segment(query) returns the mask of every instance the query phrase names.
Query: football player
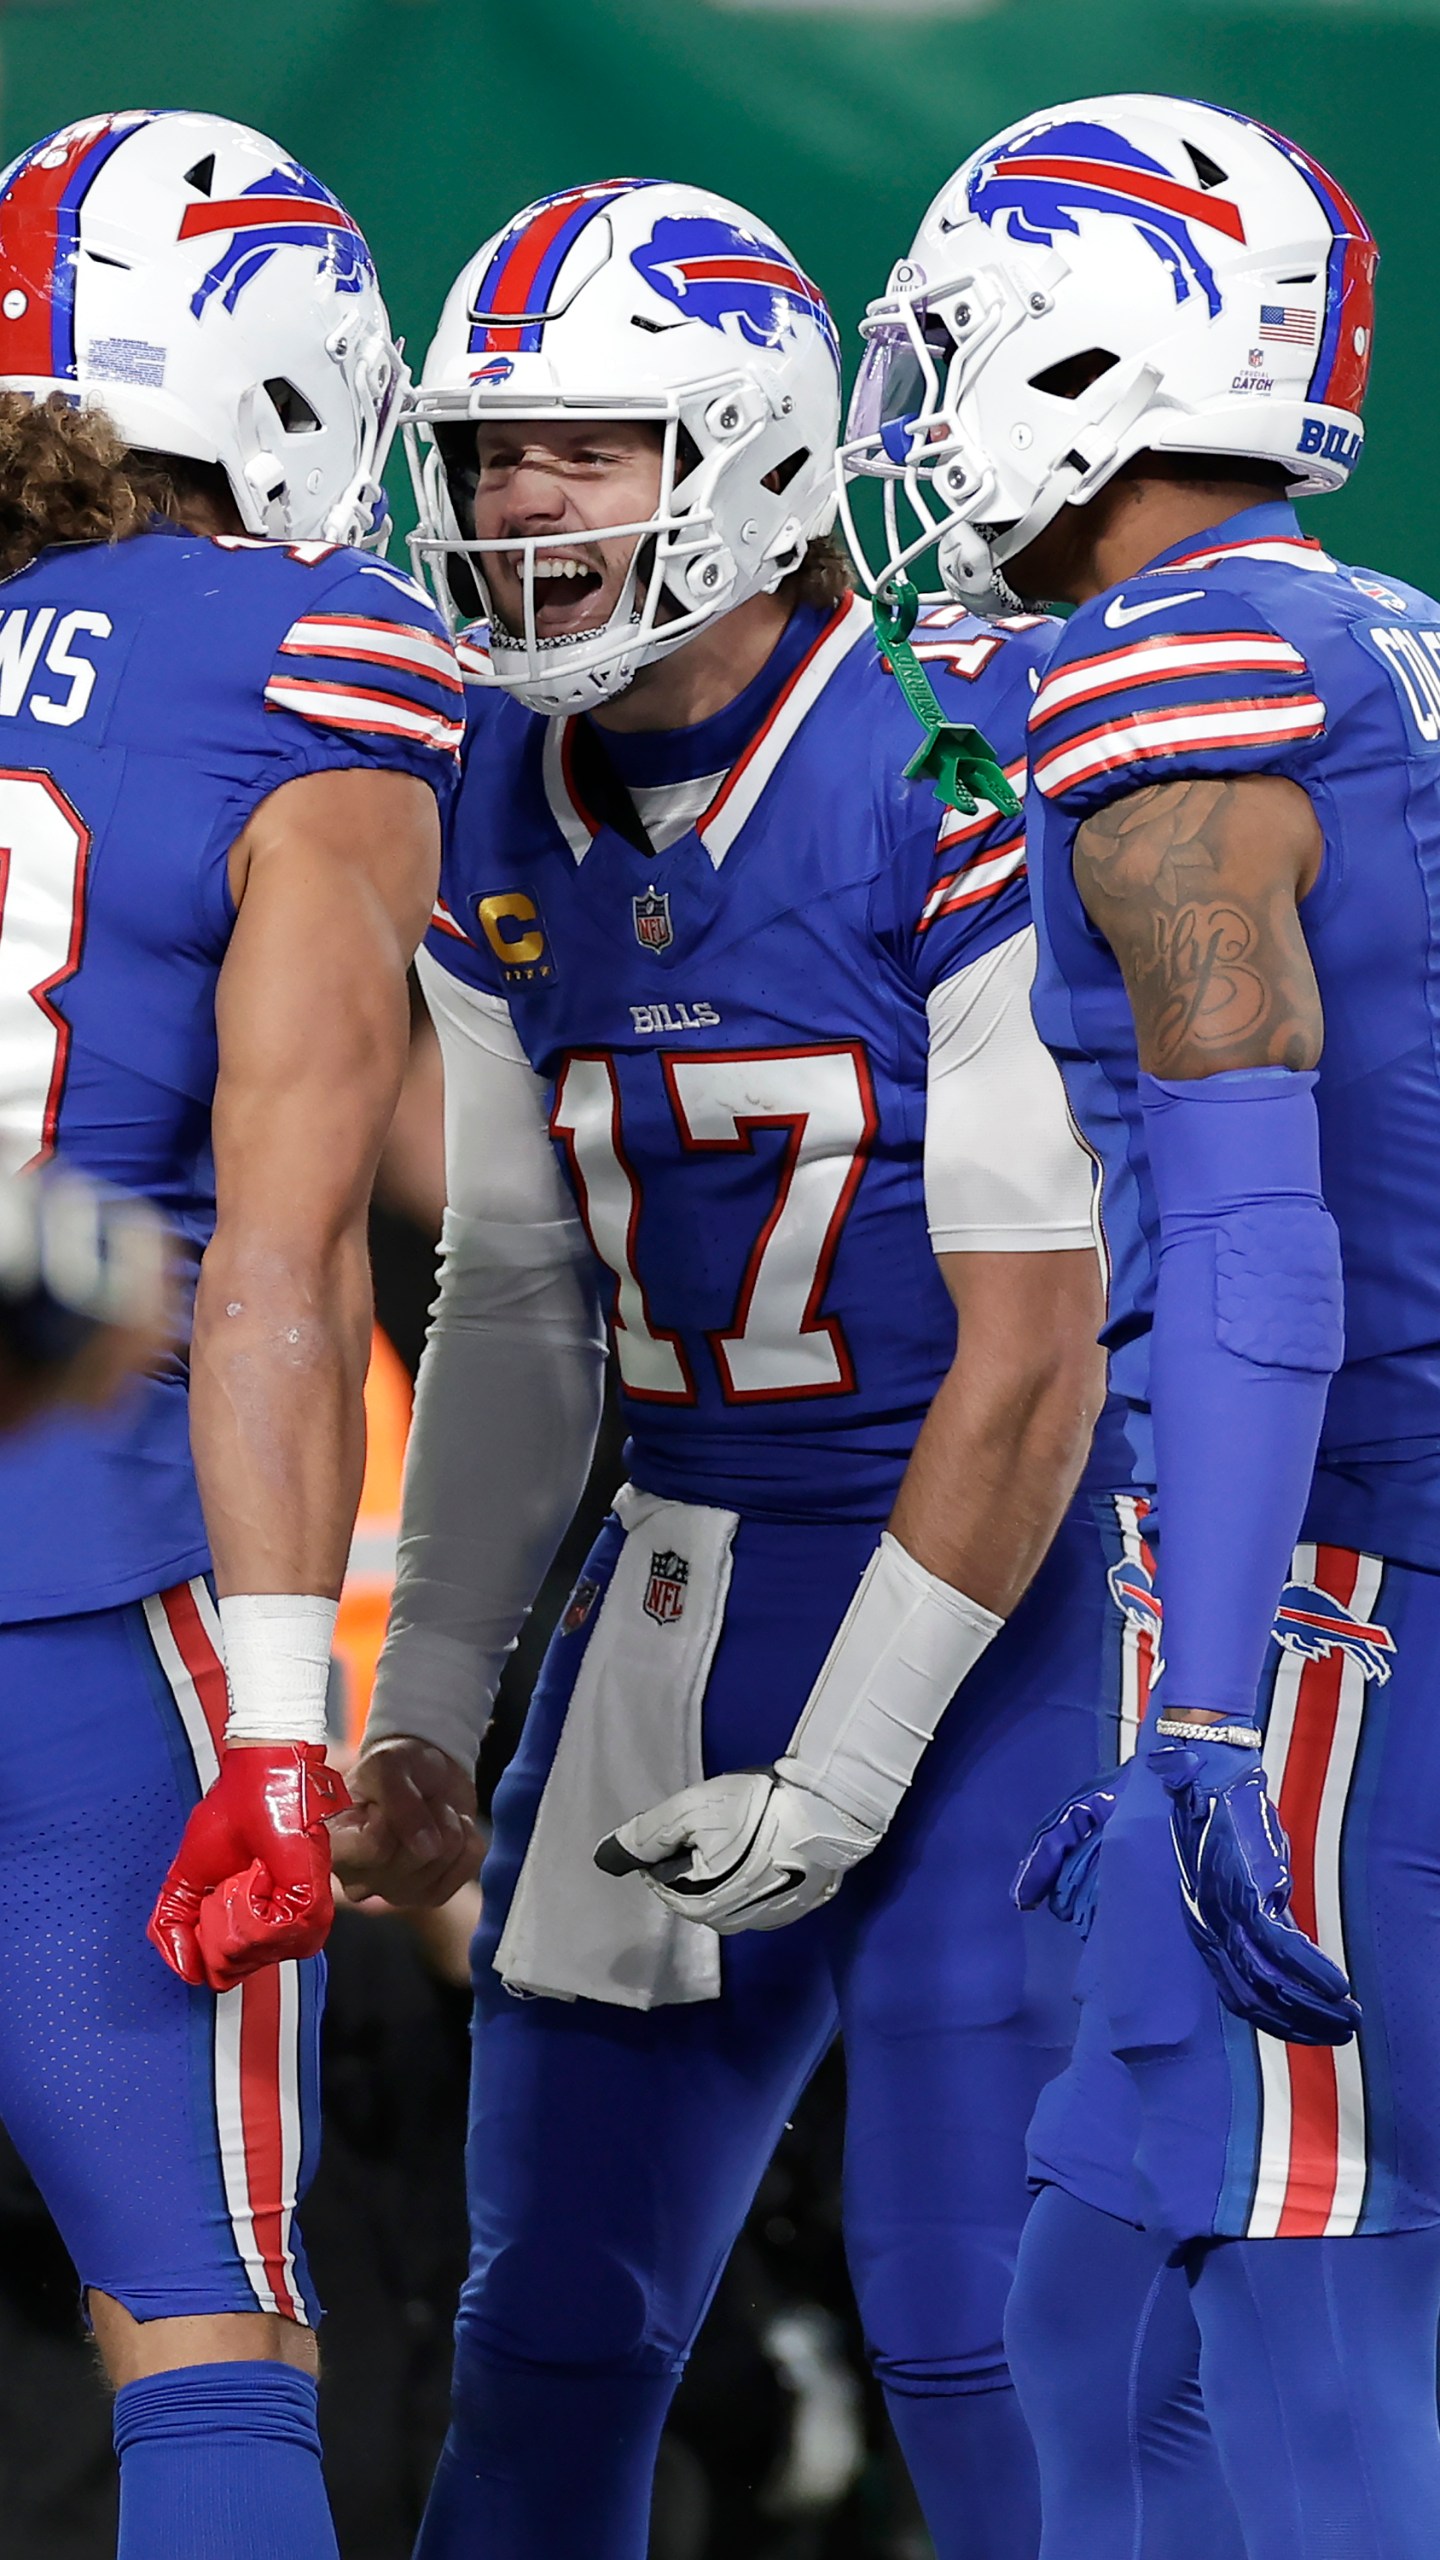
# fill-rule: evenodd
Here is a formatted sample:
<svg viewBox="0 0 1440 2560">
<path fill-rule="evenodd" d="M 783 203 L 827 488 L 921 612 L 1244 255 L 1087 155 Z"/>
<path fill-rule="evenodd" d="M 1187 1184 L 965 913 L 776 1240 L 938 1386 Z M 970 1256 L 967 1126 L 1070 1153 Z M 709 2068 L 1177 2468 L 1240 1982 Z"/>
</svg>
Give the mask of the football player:
<svg viewBox="0 0 1440 2560">
<path fill-rule="evenodd" d="M 1066 1511 L 1089 1445 L 1099 1365 L 1090 1176 L 1028 1012 L 1032 956 L 1021 831 L 1004 787 L 962 811 L 904 772 L 923 742 L 830 540 L 839 367 L 830 313 L 782 244 L 744 210 L 686 185 L 582 186 L 522 211 L 461 273 L 414 400 L 426 560 L 455 620 L 489 608 L 489 644 L 460 642 L 473 679 L 466 772 L 422 969 L 446 1057 L 450 1197 L 440 1301 L 419 1385 L 394 1616 L 341 1857 L 346 1877 L 400 1897 L 449 1890 L 478 1741 L 502 1664 L 586 1477 L 609 1317 L 630 1439 L 630 1477 L 565 1612 L 497 1806 L 477 1954 L 471 2267 L 460 2314 L 454 2424 L 420 2544 L 426 2559 L 643 2560 L 655 2448 L 685 2355 L 786 2115 L 839 2026 L 849 2065 L 846 2231 L 871 2354 L 944 2560 L 1022 2560 L 1039 2538 L 1034 2462 L 1005 2367 L 1000 2324 L 1024 2202 L 1023 2121 L 1070 2037 L 1068 1972 L 1006 1906 L 1007 1866 L 1066 1766 L 1094 1772 L 1102 1673 L 1120 1679 L 1121 1621 L 1105 1585 L 1134 1513 Z M 1019 778 L 1024 715 L 1054 630 L 1030 615 L 986 627 L 954 608 L 919 634 L 924 664 L 956 721 L 981 724 Z"/>
<path fill-rule="evenodd" d="M 156 1203 L 179 1237 L 194 1305 L 179 1342 L 113 1413 L 39 1423 L 0 1450 L 0 1939 L 7 1999 L 0 2034 L 0 2111 L 65 2236 L 114 2385 L 124 2560 L 319 2560 L 336 2552 L 318 2462 L 311 2299 L 291 2215 L 315 2147 L 319 1953 L 330 1909 L 326 1817 L 344 1798 L 323 1750 L 329 1637 L 360 1484 L 369 1311 L 365 1204 L 407 1050 L 406 968 L 438 876 L 439 807 L 453 783 L 462 694 L 449 639 L 414 583 L 364 554 L 384 513 L 379 477 L 402 373 L 363 238 L 337 200 L 266 138 L 210 115 L 128 113 L 87 118 L 24 152 L 0 180 L 0 873 L 0 1172 L 53 1158 Z"/>
<path fill-rule="evenodd" d="M 1103 1173 L 1112 1381 L 1129 1411 L 1136 1493 L 1155 1504 L 1166 1671 L 1139 1750 L 1119 1779 L 1067 1805 L 1028 1858 L 1019 1891 L 1094 1917 L 1076 2062 L 1041 2098 L 1031 2147 L 1042 2193 L 1023 2250 L 1011 2335 L 1047 2483 L 1046 2555 L 1102 2560 L 1134 2548 L 1123 2386 L 1163 2260 L 1183 2266 L 1199 2323 L 1203 2396 L 1251 2552 L 1273 2560 L 1420 2560 L 1440 2539 L 1435 2333 L 1440 2302 L 1440 2066 L 1431 1959 L 1440 1951 L 1440 1788 L 1432 1689 L 1440 1610 L 1440 1103 L 1434 995 L 1440 952 L 1440 606 L 1405 583 L 1338 563 L 1297 521 L 1290 500 L 1343 488 L 1361 451 L 1376 247 L 1345 191 L 1302 150 L 1238 113 L 1142 95 L 1055 107 L 986 143 L 941 193 L 870 321 L 873 351 L 855 404 L 853 462 L 889 475 L 891 560 L 932 541 L 953 592 L 1075 604 L 1030 713 L 1039 964 L 1035 1011 Z"/>
</svg>

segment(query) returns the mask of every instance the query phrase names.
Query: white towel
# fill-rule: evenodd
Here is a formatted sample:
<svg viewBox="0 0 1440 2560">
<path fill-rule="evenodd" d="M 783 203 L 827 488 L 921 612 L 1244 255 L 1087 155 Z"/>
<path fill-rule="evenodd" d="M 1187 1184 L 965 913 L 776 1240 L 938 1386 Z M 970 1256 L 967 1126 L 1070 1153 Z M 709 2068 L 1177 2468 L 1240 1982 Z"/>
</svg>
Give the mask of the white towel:
<svg viewBox="0 0 1440 2560">
<path fill-rule="evenodd" d="M 704 1777 L 700 1711 L 724 1615 L 738 1515 L 727 1510 L 663 1500 L 626 1486 L 614 1504 L 628 1535 L 585 1653 L 494 1964 L 511 1992 L 641 2008 L 716 1998 L 720 1990 L 720 1942 L 713 1931 L 667 1912 L 639 1877 L 613 1878 L 595 1868 L 594 1849 L 618 1824 Z"/>
</svg>

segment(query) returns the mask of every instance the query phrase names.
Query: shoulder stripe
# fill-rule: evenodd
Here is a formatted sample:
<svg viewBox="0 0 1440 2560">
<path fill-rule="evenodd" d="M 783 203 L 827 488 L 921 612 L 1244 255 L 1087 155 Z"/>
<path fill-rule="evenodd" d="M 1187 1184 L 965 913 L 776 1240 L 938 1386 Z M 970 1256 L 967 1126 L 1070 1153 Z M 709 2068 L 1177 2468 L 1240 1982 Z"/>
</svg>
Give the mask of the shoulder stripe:
<svg viewBox="0 0 1440 2560">
<path fill-rule="evenodd" d="M 1325 706 L 1314 694 L 1304 694 L 1284 700 L 1258 700 L 1170 707 L 1110 722 L 1089 731 L 1037 760 L 1032 780 L 1046 797 L 1054 797 L 1079 783 L 1133 762 L 1206 750 L 1231 751 L 1301 740 L 1318 735 L 1325 725 Z"/>
<path fill-rule="evenodd" d="M 1232 559 L 1278 562 L 1304 570 L 1335 575 L 1338 564 L 1314 538 L 1295 536 L 1272 536 L 1212 546 L 1166 561 L 1163 565 L 1163 574 L 1170 575 L 1211 566 Z"/>
<path fill-rule="evenodd" d="M 1023 875 L 1026 869 L 1026 841 L 1023 831 L 992 851 L 971 857 L 970 861 L 937 882 L 927 898 L 916 927 L 917 933 L 924 933 L 937 919 L 983 902 Z"/>
<path fill-rule="evenodd" d="M 966 817 L 951 808 L 942 815 L 936 842 L 937 854 L 949 855 L 961 844 L 984 834 L 997 823 L 1001 814 L 987 801 L 981 797 L 976 815 Z M 1004 767 L 1005 778 L 1023 799 L 1026 779 L 1026 761 L 1023 757 Z"/>
<path fill-rule="evenodd" d="M 268 708 L 291 711 L 322 726 L 400 737 L 441 750 L 457 752 L 464 735 L 463 722 L 432 713 L 401 697 L 377 689 L 278 675 L 267 684 L 264 697 Z"/>
<path fill-rule="evenodd" d="M 380 665 L 393 665 L 428 676 L 448 691 L 460 696 L 462 687 L 453 644 L 439 633 L 386 619 L 341 614 L 304 616 L 295 623 L 280 644 L 280 654 L 343 657 Z"/>
<path fill-rule="evenodd" d="M 1303 676 L 1308 672 L 1303 657 L 1288 641 L 1259 634 L 1219 633 L 1194 637 L 1159 636 L 1067 664 L 1042 682 L 1029 719 L 1032 731 L 1067 708 L 1105 695 L 1145 684 L 1222 672 L 1274 670 Z"/>
<path fill-rule="evenodd" d="M 432 928 L 469 944 L 471 939 L 457 922 L 443 900 L 437 897 L 433 908 L 431 922 Z"/>
</svg>

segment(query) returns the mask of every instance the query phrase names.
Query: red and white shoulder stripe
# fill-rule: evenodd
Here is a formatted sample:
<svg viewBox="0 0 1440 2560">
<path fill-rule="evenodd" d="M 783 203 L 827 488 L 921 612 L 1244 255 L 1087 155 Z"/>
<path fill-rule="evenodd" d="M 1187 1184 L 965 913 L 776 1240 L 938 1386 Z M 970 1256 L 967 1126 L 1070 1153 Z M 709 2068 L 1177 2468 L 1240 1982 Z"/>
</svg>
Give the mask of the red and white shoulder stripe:
<svg viewBox="0 0 1440 2560">
<path fill-rule="evenodd" d="M 949 866 L 931 888 L 917 922 L 916 932 L 924 932 L 941 917 L 974 906 L 994 896 L 1026 871 L 1026 842 L 1023 816 L 1006 819 L 983 798 L 976 813 L 970 817 L 953 810 L 945 812 L 937 836 L 936 855 Z M 1005 768 L 1006 778 L 1023 798 L 1026 769 L 1023 757 Z"/>
<path fill-rule="evenodd" d="M 430 677 L 446 692 L 460 698 L 463 688 L 455 647 L 444 633 L 373 617 L 337 613 L 305 615 L 295 622 L 280 644 L 281 656 L 341 658 L 385 668 L 402 668 Z"/>
<path fill-rule="evenodd" d="M 1263 672 L 1307 677 L 1305 658 L 1289 641 L 1265 632 L 1219 631 L 1205 634 L 1157 635 L 1065 664 L 1042 680 L 1029 719 L 1032 732 L 1067 709 L 1145 685 L 1174 682 L 1214 675 Z"/>
<path fill-rule="evenodd" d="M 1230 752 L 1301 742 L 1320 735 L 1326 721 L 1325 706 L 1316 694 L 1309 692 L 1281 697 L 1255 697 L 1134 711 L 1090 729 L 1035 759 L 1031 778 L 1046 797 L 1054 798 L 1079 784 L 1134 763 L 1201 752 Z"/>
<path fill-rule="evenodd" d="M 263 696 L 268 709 L 293 714 L 315 725 L 353 736 L 394 739 L 449 755 L 457 754 L 464 735 L 464 688 L 453 641 L 432 616 L 420 621 L 398 614 L 316 610 L 297 617 L 281 640 Z"/>
</svg>

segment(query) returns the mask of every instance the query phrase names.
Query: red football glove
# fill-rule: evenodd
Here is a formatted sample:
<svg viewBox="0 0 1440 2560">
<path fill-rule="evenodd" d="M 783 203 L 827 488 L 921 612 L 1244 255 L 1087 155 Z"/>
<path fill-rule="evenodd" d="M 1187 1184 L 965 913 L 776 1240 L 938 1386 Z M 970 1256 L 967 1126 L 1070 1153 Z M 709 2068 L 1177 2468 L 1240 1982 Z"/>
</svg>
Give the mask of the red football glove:
<svg viewBox="0 0 1440 2560">
<path fill-rule="evenodd" d="M 191 1815 L 149 1921 L 147 1935 L 167 1964 L 189 1985 L 224 1992 L 266 1965 L 320 1952 L 333 1917 L 328 1817 L 350 1805 L 349 1790 L 318 1744 L 274 1743 L 230 1748 L 222 1753 L 219 1776 Z"/>
</svg>

